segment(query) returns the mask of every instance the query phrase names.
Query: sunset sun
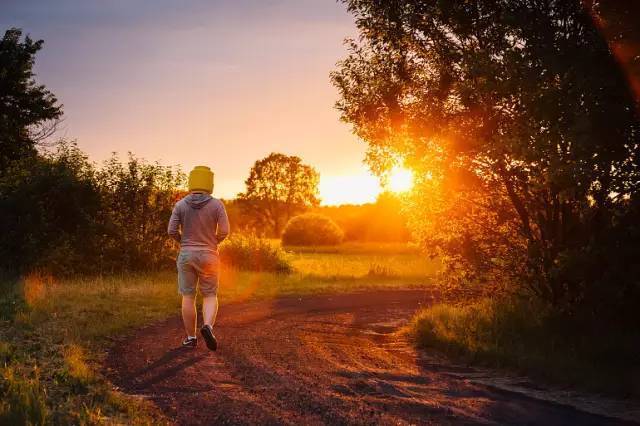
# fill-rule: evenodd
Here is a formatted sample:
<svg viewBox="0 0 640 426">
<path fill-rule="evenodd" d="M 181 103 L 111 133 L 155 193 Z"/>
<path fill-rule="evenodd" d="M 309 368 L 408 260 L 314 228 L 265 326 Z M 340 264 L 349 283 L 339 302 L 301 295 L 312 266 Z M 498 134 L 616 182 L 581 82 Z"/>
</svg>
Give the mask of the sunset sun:
<svg viewBox="0 0 640 426">
<path fill-rule="evenodd" d="M 413 175 L 412 171 L 403 167 L 397 166 L 390 171 L 387 186 L 388 190 L 397 193 L 407 192 L 412 188 L 413 184 Z"/>
</svg>

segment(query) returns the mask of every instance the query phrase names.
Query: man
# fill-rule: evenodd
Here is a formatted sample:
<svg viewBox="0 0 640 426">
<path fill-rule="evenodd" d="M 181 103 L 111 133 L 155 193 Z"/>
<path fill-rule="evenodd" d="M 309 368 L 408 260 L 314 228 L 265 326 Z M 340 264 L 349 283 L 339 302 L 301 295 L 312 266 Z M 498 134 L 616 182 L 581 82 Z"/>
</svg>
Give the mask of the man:
<svg viewBox="0 0 640 426">
<path fill-rule="evenodd" d="M 197 319 L 195 300 L 197 284 L 203 297 L 202 315 L 204 324 L 201 329 L 201 334 L 208 348 L 214 352 L 217 348 L 217 341 L 212 330 L 217 315 L 218 305 L 217 295 L 219 268 L 218 246 L 229 233 L 229 222 L 223 203 L 211 195 L 213 188 L 213 173 L 207 166 L 196 166 L 189 174 L 189 194 L 176 203 L 169 221 L 168 234 L 180 244 L 180 251 L 177 259 L 178 281 L 179 291 L 182 296 L 182 317 L 187 336 L 181 344 L 187 347 L 197 347 L 196 331 Z"/>
</svg>

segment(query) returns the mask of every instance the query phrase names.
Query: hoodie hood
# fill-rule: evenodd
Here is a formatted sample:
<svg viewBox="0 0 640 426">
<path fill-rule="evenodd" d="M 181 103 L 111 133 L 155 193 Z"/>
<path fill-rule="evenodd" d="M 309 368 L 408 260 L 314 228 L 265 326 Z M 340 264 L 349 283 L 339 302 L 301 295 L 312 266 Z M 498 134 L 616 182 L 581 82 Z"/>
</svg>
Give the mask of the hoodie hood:
<svg viewBox="0 0 640 426">
<path fill-rule="evenodd" d="M 210 201 L 214 198 L 210 194 L 202 193 L 197 193 L 195 194 L 190 194 L 185 198 L 185 202 L 192 208 L 196 209 L 200 209 Z"/>
</svg>

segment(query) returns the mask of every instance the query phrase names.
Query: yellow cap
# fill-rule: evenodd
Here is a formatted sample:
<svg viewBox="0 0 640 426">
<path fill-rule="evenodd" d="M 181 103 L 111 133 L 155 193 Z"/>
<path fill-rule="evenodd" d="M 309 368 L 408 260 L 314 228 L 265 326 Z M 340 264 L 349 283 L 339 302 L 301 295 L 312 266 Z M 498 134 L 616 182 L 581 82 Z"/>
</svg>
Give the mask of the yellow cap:
<svg viewBox="0 0 640 426">
<path fill-rule="evenodd" d="M 214 175 L 210 168 L 206 166 L 197 166 L 190 172 L 188 182 L 189 191 L 205 191 L 211 193 L 213 189 Z"/>
</svg>

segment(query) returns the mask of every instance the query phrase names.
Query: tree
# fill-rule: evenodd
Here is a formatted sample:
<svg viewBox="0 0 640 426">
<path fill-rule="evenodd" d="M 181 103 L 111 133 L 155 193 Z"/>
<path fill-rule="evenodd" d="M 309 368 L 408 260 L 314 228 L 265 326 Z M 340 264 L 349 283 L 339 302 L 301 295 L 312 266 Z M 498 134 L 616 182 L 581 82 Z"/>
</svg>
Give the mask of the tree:
<svg viewBox="0 0 640 426">
<path fill-rule="evenodd" d="M 292 216 L 303 211 L 312 206 L 319 205 L 318 192 L 319 175 L 315 169 L 310 166 L 303 164 L 301 159 L 296 156 L 289 156 L 278 153 L 272 153 L 265 158 L 255 162 L 246 181 L 246 191 L 237 196 L 260 221 L 270 228 L 274 236 L 280 236 L 284 226 Z"/>
<path fill-rule="evenodd" d="M 637 218 L 637 201 L 640 184 L 640 104 L 630 88 L 630 80 L 596 23 L 602 21 L 603 1 L 558 0 L 478 0 L 458 2 L 435 0 L 347 0 L 348 9 L 355 15 L 362 42 L 350 42 L 351 53 L 331 76 L 342 96 L 337 105 L 343 117 L 369 145 L 368 159 L 374 169 L 384 170 L 390 158 L 398 158 L 416 170 L 417 183 L 410 207 L 413 227 L 427 249 L 443 258 L 448 266 L 448 276 L 463 281 L 480 281 L 520 286 L 563 312 L 574 313 L 580 309 L 595 318 L 607 310 L 611 315 L 640 297 L 637 260 L 640 234 L 636 228 L 620 228 Z M 617 10 L 609 18 L 635 15 Z M 630 7 L 632 2 L 618 2 L 619 7 Z M 618 39 L 617 45 L 631 46 Z M 608 28 L 628 28 L 619 24 Z"/>
<path fill-rule="evenodd" d="M 33 67 L 36 53 L 42 48 L 43 40 L 34 41 L 27 35 L 22 42 L 22 31 L 14 28 L 6 31 L 0 42 L 0 176 L 4 173 L 10 162 L 35 154 L 35 145 L 53 133 L 57 120 L 62 116 L 62 109 L 54 95 L 43 86 L 36 83 L 34 78 Z"/>
</svg>

